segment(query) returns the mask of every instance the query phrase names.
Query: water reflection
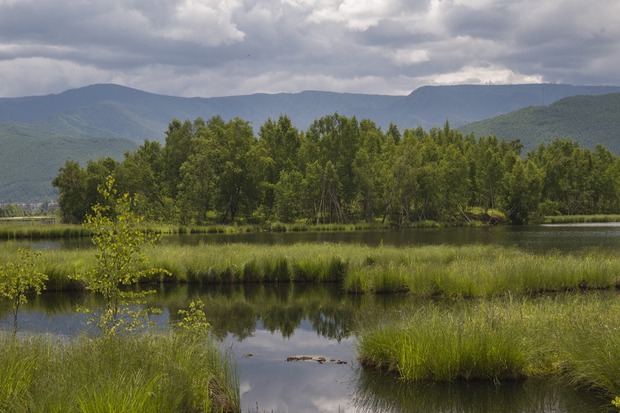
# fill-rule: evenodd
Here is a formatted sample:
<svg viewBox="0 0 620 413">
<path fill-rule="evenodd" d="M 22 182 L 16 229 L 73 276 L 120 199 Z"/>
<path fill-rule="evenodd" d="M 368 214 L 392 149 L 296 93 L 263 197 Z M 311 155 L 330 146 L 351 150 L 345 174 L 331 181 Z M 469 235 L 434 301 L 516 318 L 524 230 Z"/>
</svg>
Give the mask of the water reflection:
<svg viewBox="0 0 620 413">
<path fill-rule="evenodd" d="M 358 413 L 436 412 L 441 413 L 489 412 L 524 413 L 541 413 L 554 412 L 575 413 L 600 412 L 605 401 L 583 393 L 579 393 L 560 384 L 547 381 L 529 380 L 504 383 L 497 386 L 490 382 L 420 383 L 404 383 L 376 372 L 370 372 L 357 369 L 355 382 L 356 390 L 352 397 L 353 403 Z"/>
<path fill-rule="evenodd" d="M 451 245 L 460 246 L 476 244 L 488 244 L 519 248 L 531 251 L 546 251 L 552 249 L 563 251 L 573 251 L 596 247 L 610 249 L 620 249 L 620 224 L 616 223 L 597 224 L 546 225 L 524 226 L 466 227 L 431 229 L 412 229 L 372 231 L 330 232 L 273 233 L 215 234 L 173 236 L 164 238 L 163 242 L 184 245 L 197 245 L 201 243 L 227 243 L 272 244 L 287 244 L 305 242 L 351 243 L 373 246 L 384 245 L 403 246 L 426 245 Z"/>
<path fill-rule="evenodd" d="M 564 224 L 519 226 L 467 227 L 428 229 L 415 229 L 333 232 L 296 232 L 280 233 L 264 232 L 229 234 L 193 234 L 164 236 L 161 243 L 177 245 L 197 245 L 201 243 L 219 244 L 236 243 L 263 244 L 269 245 L 308 242 L 352 243 L 372 246 L 385 245 L 399 246 L 420 245 L 454 245 L 489 244 L 520 248 L 531 251 L 544 251 L 552 249 L 563 251 L 572 251 L 593 248 L 616 249 L 620 248 L 620 223 L 590 223 L 588 224 Z M 27 245 L 40 249 L 76 249 L 93 248 L 89 238 L 79 239 L 31 240 L 8 241 L 20 245 Z"/>
<path fill-rule="evenodd" d="M 149 297 L 149 305 L 159 307 L 163 313 L 153 318 L 158 328 L 165 329 L 177 320 L 177 310 L 186 308 L 191 300 L 201 299 L 206 305 L 207 318 L 212 325 L 213 333 L 235 360 L 240 378 L 242 411 L 247 412 L 450 412 L 597 412 L 606 401 L 598 400 L 583 392 L 572 391 L 556 383 L 529 381 L 503 384 L 497 387 L 491 383 L 485 383 L 407 384 L 375 372 L 365 371 L 356 363 L 355 330 L 360 321 L 373 319 L 373 315 L 394 316 L 400 312 L 415 311 L 421 305 L 428 305 L 427 301 L 400 296 L 369 295 L 357 296 L 342 294 L 332 285 L 298 284 L 258 284 L 229 286 L 163 286 L 156 296 Z M 77 293 L 45 293 L 29 303 L 20 314 L 21 333 L 30 332 L 76 335 L 85 331 L 86 315 L 74 312 L 78 306 L 96 308 L 101 301 L 91 294 Z M 295 361 L 286 361 L 290 355 L 319 355 L 347 362 L 342 364 Z M 0 329 L 10 329 L 10 318 L 6 307 L 0 306 Z"/>
</svg>

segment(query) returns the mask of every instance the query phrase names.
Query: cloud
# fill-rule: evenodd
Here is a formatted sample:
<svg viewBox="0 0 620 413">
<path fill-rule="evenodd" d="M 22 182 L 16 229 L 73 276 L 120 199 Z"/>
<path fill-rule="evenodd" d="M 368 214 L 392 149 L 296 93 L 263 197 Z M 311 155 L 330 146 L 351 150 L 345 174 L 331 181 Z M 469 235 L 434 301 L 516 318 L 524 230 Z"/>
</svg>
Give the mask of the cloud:
<svg viewBox="0 0 620 413">
<path fill-rule="evenodd" d="M 173 40 L 188 41 L 199 45 L 210 46 L 219 46 L 242 41 L 246 34 L 239 30 L 236 25 L 231 19 L 233 13 L 240 5 L 240 1 L 200 0 L 184 0 L 178 3 L 174 11 L 172 20 L 163 30 L 158 31 L 162 36 Z"/>
<path fill-rule="evenodd" d="M 428 78 L 429 84 L 442 85 L 467 84 L 486 84 L 541 83 L 543 80 L 541 76 L 531 75 L 525 75 L 514 72 L 508 68 L 497 66 L 465 66 L 459 70 L 451 73 L 445 73 Z"/>
<path fill-rule="evenodd" d="M 615 71 L 620 53 L 620 26 L 616 22 L 620 4 L 614 0 L 600 0 L 593 6 L 578 0 L 547 2 L 531 0 L 374 0 L 364 1 L 342 0 L 94 0 L 77 2 L 68 0 L 0 0 L 0 97 L 56 92 L 94 82 L 114 82 L 155 92 L 186 96 L 213 96 L 262 92 L 294 92 L 313 89 L 368 93 L 406 93 L 425 84 L 473 82 L 486 83 L 533 81 L 583 84 L 618 83 Z"/>
</svg>

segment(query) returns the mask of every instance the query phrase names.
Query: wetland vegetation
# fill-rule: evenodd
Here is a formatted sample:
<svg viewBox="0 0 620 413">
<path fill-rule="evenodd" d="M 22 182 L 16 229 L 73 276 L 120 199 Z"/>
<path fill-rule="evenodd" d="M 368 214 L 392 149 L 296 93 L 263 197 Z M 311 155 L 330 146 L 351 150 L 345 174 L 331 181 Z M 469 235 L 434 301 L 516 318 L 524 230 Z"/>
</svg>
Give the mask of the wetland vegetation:
<svg viewBox="0 0 620 413">
<path fill-rule="evenodd" d="M 620 308 L 616 293 L 620 280 L 620 259 L 614 251 L 588 249 L 574 252 L 531 252 L 494 245 L 464 246 L 375 247 L 346 244 L 251 245 L 239 244 L 203 244 L 192 246 L 160 245 L 145 251 L 151 266 L 164 269 L 171 274 L 156 273 L 139 281 L 151 287 L 168 289 L 175 285 L 206 289 L 257 284 L 265 294 L 272 289 L 285 292 L 295 284 L 310 289 L 318 286 L 348 297 L 381 296 L 397 293 L 403 300 L 417 303 L 409 311 L 406 306 L 367 313 L 362 307 L 347 315 L 357 320 L 355 326 L 339 327 L 341 337 L 355 334 L 359 341 L 357 349 L 360 363 L 367 368 L 379 369 L 406 381 L 422 381 L 487 380 L 497 383 L 526 378 L 557 380 L 605 395 L 609 400 L 620 392 L 617 375 L 620 352 L 619 330 Z M 290 325 L 283 322 L 277 327 L 290 336 L 308 307 L 313 307 L 312 300 L 302 305 L 261 308 L 271 300 L 261 299 L 250 305 L 244 300 L 238 302 L 233 294 L 205 312 L 214 332 L 226 330 L 219 322 L 228 317 L 215 308 L 228 308 L 244 315 L 246 326 L 239 334 L 248 336 L 257 317 L 270 326 L 270 314 L 290 319 Z M 84 288 L 73 274 L 87 272 L 96 265 L 92 252 L 87 250 L 43 250 L 38 258 L 36 270 L 49 275 L 48 289 L 65 291 Z M 10 262 L 18 257 L 17 247 L 7 247 L 0 252 L 1 262 Z M 183 306 L 171 298 L 173 311 Z M 280 298 L 286 303 L 287 292 Z"/>
<path fill-rule="evenodd" d="M 73 339 L 36 335 L 14 339 L 0 333 L 0 412 L 44 412 L 173 412 L 196 411 L 230 412 L 239 411 L 238 383 L 233 368 L 221 350 L 214 342 L 180 333 L 145 333 L 95 339 L 84 336 Z"/>
<path fill-rule="evenodd" d="M 70 238 L 91 237 L 96 248 L 44 249 L 38 251 L 30 272 L 43 275 L 47 292 L 77 292 L 86 297 L 81 305 L 96 314 L 88 320 L 99 328 L 99 336 L 85 333 L 73 338 L 4 333 L 0 341 L 2 347 L 0 407 L 12 411 L 96 411 L 102 404 L 130 411 L 240 411 L 241 383 L 237 381 L 228 357 L 213 340 L 226 340 L 232 330 L 222 322 L 234 313 L 239 337 L 250 337 L 259 319 L 265 329 L 291 338 L 303 322 L 312 324 L 318 334 L 337 341 L 353 339 L 363 388 L 365 371 L 380 372 L 385 380 L 410 384 L 488 381 L 494 385 L 526 379 L 553 381 L 601 396 L 608 403 L 620 393 L 620 320 L 617 291 L 620 286 L 620 259 L 615 248 L 553 249 L 536 250 L 496 244 L 395 246 L 382 244 L 296 242 L 292 244 L 202 243 L 184 245 L 162 242 L 149 246 L 162 234 L 243 234 L 256 232 L 356 231 L 467 226 L 474 230 L 490 224 L 542 222 L 544 215 L 572 214 L 571 222 L 588 220 L 573 214 L 596 214 L 599 222 L 616 220 L 620 202 L 620 159 L 601 146 L 592 152 L 566 140 L 555 141 L 521 158 L 521 143 L 462 135 L 450 128 L 400 131 L 394 126 L 384 133 L 369 120 L 356 121 L 337 114 L 317 120 L 306 133 L 298 133 L 286 117 L 262 125 L 258 141 L 248 123 L 238 119 L 226 123 L 220 118 L 170 123 L 165 146 L 149 141 L 119 163 L 110 159 L 89 162 L 85 169 L 69 161 L 55 180 L 63 221 L 86 222 L 82 227 L 3 223 L 0 234 L 4 239 Z M 229 289 L 233 294 L 212 299 L 209 305 L 165 295 L 173 289 Z M 289 297 L 298 286 L 336 295 L 349 306 L 325 305 L 310 294 L 293 303 Z M 7 241 L 0 251 L 0 272 L 19 262 L 22 244 Z M 137 322 L 155 320 L 157 312 L 165 312 L 167 328 L 155 332 Z M 364 301 L 400 300 L 397 306 L 365 306 Z M 251 285 L 259 301 L 233 293 Z M 94 296 L 101 300 L 98 306 L 88 306 Z M 48 383 L 61 385 L 55 395 Z M 153 299 L 163 293 L 166 303 Z"/>
<path fill-rule="evenodd" d="M 491 297 L 507 295 L 527 295 L 551 292 L 617 288 L 620 283 L 620 256 L 613 251 L 589 250 L 574 252 L 551 251 L 538 253 L 494 245 L 454 246 L 443 245 L 402 247 L 323 243 L 299 243 L 287 245 L 255 245 L 238 243 L 234 244 L 203 244 L 194 246 L 160 245 L 144 251 L 152 266 L 166 270 L 170 275 L 159 272 L 140 278 L 140 283 L 180 283 L 201 284 L 274 282 L 290 282 L 333 283 L 333 288 L 353 293 L 407 293 L 418 296 L 441 297 Z M 37 270 L 48 275 L 47 289 L 66 290 L 83 288 L 74 274 L 91 270 L 96 265 L 92 252 L 86 249 L 69 250 L 43 250 L 36 266 Z M 17 255 L 17 247 L 9 247 L 0 252 L 0 262 L 11 262 Z"/>
</svg>

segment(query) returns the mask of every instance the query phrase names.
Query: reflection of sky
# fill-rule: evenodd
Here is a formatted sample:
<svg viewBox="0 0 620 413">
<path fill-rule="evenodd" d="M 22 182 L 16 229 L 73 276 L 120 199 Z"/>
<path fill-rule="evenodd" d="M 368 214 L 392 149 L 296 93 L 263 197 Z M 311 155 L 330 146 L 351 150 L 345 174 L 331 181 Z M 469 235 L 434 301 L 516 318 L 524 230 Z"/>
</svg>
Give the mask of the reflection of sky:
<svg viewBox="0 0 620 413">
<path fill-rule="evenodd" d="M 20 311 L 18 315 L 18 329 L 19 333 L 30 333 L 55 334 L 69 336 L 76 336 L 84 331 L 89 315 L 82 313 L 57 313 L 49 315 L 38 311 Z M 13 321 L 11 315 L 0 320 L 0 331 L 12 331 L 13 327 Z"/>
<path fill-rule="evenodd" d="M 194 234 L 177 237 L 165 237 L 163 242 L 175 244 L 190 245 L 217 243 L 232 243 L 287 244 L 300 242 L 321 243 L 327 242 L 360 244 L 372 246 L 384 245 L 403 246 L 442 245 L 457 245 L 488 244 L 522 248 L 534 251 L 547 251 L 551 249 L 558 249 L 562 251 L 574 251 L 595 246 L 609 250 L 614 250 L 620 247 L 620 223 L 598 223 L 594 224 L 541 225 L 480 227 L 462 227 L 435 229 L 419 229 L 392 231 L 356 231 L 334 232 L 263 232 L 236 234 Z"/>
<path fill-rule="evenodd" d="M 354 348 L 354 339 L 350 338 L 338 342 L 318 336 L 307 319 L 301 325 L 290 338 L 285 338 L 278 332 L 273 334 L 263 329 L 260 323 L 253 335 L 240 342 L 229 334 L 224 344 L 230 348 L 237 363 L 240 380 L 242 411 L 256 411 L 257 407 L 259 412 L 339 412 L 350 411 L 348 395 L 355 357 Z M 295 361 L 287 362 L 286 358 L 294 355 L 319 355 L 344 361 L 348 364 L 339 364 Z"/>
<path fill-rule="evenodd" d="M 79 312 L 59 312 L 48 314 L 41 311 L 29 311 L 27 308 L 18 314 L 18 333 L 22 334 L 26 333 L 35 334 L 53 334 L 65 336 L 74 337 L 84 332 L 93 333 L 98 332 L 95 326 L 87 326 L 88 321 L 93 315 Z M 169 314 L 167 309 L 163 309 L 162 314 L 154 314 L 150 316 L 149 320 L 153 322 L 156 330 L 166 329 L 168 325 Z M 7 316 L 0 318 L 0 331 L 7 331 L 12 332 L 13 328 L 13 321 L 12 316 Z"/>
<path fill-rule="evenodd" d="M 222 344 L 222 349 L 228 349 L 237 366 L 240 387 L 242 412 L 308 412 L 390 413 L 405 412 L 435 412 L 452 413 L 473 411 L 478 412 L 536 412 L 579 413 L 600 411 L 601 402 L 590 398 L 582 392 L 573 391 L 552 383 L 546 387 L 535 384 L 517 382 L 514 386 L 505 384 L 497 388 L 491 383 L 410 384 L 388 379 L 381 373 L 361 372 L 356 360 L 355 340 L 352 336 L 339 341 L 326 338 L 315 331 L 309 318 L 304 318 L 289 337 L 284 337 L 277 328 L 273 333 L 265 329 L 263 322 L 259 319 L 251 336 L 240 340 L 229 332 Z M 32 308 L 30 302 L 19 314 L 20 333 L 49 333 L 67 336 L 74 336 L 83 332 L 88 315 L 74 312 L 74 306 L 47 306 L 47 312 L 38 307 Z M 342 365 L 307 361 L 286 361 L 287 357 L 296 355 L 319 355 L 348 362 Z M 158 330 L 169 328 L 169 311 L 163 306 L 163 313 L 151 317 Z M 12 319 L 0 301 L 0 330 L 12 331 Z M 348 324 L 353 321 L 348 319 L 342 322 Z M 315 314 L 309 317 L 313 319 L 319 317 Z"/>
</svg>

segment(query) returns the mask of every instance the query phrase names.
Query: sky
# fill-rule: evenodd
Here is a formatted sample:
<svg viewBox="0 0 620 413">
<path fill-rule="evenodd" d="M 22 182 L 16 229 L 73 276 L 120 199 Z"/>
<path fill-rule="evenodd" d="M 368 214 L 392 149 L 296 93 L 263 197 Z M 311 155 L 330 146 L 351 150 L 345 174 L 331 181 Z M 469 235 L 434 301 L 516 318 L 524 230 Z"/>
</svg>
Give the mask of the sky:
<svg viewBox="0 0 620 413">
<path fill-rule="evenodd" d="M 620 85 L 620 0 L 204 0 L 0 0 L 0 97 L 43 95 L 97 83 L 113 83 L 161 94 L 190 97 L 205 97 L 314 90 L 395 95 L 405 95 L 423 85 L 476 84 L 562 83 L 578 85 Z"/>
</svg>

